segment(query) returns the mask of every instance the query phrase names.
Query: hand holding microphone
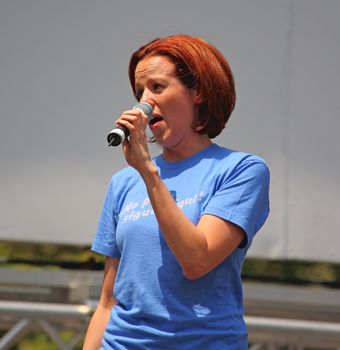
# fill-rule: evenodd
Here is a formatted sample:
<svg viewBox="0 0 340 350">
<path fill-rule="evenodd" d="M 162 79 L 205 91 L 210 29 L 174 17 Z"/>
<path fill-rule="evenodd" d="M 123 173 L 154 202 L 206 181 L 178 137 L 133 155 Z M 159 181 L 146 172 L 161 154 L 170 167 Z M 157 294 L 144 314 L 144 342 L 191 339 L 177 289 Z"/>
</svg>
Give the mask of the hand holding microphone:
<svg viewBox="0 0 340 350">
<path fill-rule="evenodd" d="M 117 146 L 121 144 L 129 135 L 130 134 L 128 129 L 121 125 L 119 125 L 114 128 L 107 136 L 108 145 L 111 146 Z M 145 102 L 139 102 L 139 103 L 132 107 L 132 109 L 138 109 L 145 113 L 149 119 L 152 119 L 152 116 L 153 108 L 149 103 Z"/>
</svg>

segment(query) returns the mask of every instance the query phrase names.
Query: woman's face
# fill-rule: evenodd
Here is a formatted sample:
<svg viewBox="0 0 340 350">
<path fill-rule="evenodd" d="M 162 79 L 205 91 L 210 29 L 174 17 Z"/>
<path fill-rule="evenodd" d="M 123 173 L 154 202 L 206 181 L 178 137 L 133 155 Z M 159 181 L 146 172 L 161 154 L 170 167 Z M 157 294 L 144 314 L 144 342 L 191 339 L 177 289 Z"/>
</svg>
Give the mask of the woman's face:
<svg viewBox="0 0 340 350">
<path fill-rule="evenodd" d="M 183 85 L 177 76 L 175 70 L 175 65 L 165 56 L 148 56 L 139 62 L 135 71 L 135 89 L 138 100 L 151 103 L 154 107 L 154 117 L 149 124 L 157 143 L 166 148 L 175 150 L 188 147 L 200 139 L 202 135 L 195 132 L 192 127 L 200 98 L 195 89 L 189 89 Z"/>
</svg>

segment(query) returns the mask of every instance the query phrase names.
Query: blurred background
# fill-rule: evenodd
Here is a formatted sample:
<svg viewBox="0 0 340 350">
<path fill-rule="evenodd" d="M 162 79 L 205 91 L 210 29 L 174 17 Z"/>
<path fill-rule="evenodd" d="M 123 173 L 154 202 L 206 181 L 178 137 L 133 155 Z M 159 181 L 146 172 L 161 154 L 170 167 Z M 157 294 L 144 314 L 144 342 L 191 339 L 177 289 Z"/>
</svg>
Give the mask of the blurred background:
<svg viewBox="0 0 340 350">
<path fill-rule="evenodd" d="M 120 148 L 107 147 L 106 137 L 117 117 L 135 103 L 128 81 L 127 68 L 131 53 L 155 37 L 183 33 L 201 36 L 216 46 L 228 59 L 235 76 L 238 103 L 227 127 L 215 141 L 223 146 L 258 154 L 266 160 L 271 171 L 271 215 L 254 241 L 244 267 L 246 317 L 250 335 L 250 349 L 340 349 L 340 232 L 337 220 L 340 213 L 340 147 L 338 142 L 340 127 L 340 71 L 340 2 L 336 0 L 185 0 L 180 2 L 91 0 L 0 0 L 0 230 L 0 349 L 80 349 L 84 330 L 98 298 L 103 258 L 89 252 L 111 174 L 126 166 Z M 152 153 L 156 155 L 161 151 L 153 144 Z"/>
</svg>

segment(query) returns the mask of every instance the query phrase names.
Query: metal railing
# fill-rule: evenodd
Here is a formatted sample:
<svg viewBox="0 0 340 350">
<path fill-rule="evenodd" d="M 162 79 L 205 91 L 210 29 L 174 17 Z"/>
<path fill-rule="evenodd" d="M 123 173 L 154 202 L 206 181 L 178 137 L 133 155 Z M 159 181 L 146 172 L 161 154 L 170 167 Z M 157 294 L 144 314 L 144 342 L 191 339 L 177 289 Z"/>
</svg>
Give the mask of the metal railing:
<svg viewBox="0 0 340 350">
<path fill-rule="evenodd" d="M 92 309 L 89 305 L 79 305 L 48 303 L 26 302 L 0 301 L 0 327 L 8 330 L 0 340 L 0 349 L 5 350 L 9 349 L 18 343 L 30 332 L 35 331 L 42 331 L 48 335 L 57 345 L 60 350 L 69 350 L 73 349 L 83 337 Z M 72 330 L 74 334 L 72 338 L 66 342 L 62 338 L 59 333 L 64 329 Z"/>
<path fill-rule="evenodd" d="M 81 341 L 96 303 L 92 300 L 98 300 L 102 274 L 97 272 L 41 271 L 18 271 L 2 269 L 0 273 L 0 330 L 7 330 L 0 340 L 0 350 L 10 350 L 23 339 L 30 332 L 44 332 L 50 337 L 60 350 L 73 350 Z M 244 288 L 245 292 L 246 320 L 249 333 L 249 350 L 277 350 L 332 349 L 340 350 L 340 291 L 317 287 L 306 287 L 286 286 L 263 283 L 245 283 Z M 72 331 L 73 336 L 66 341 L 59 335 L 62 330 Z"/>
</svg>

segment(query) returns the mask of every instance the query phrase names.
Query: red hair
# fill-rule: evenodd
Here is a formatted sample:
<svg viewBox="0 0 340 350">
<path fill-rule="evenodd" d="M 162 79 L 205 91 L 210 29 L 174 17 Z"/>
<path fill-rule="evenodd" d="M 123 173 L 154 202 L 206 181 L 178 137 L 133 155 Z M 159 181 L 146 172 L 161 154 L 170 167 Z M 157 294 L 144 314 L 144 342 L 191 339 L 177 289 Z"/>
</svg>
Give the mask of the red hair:
<svg viewBox="0 0 340 350">
<path fill-rule="evenodd" d="M 166 56 L 174 63 L 178 77 L 186 87 L 197 89 L 202 101 L 200 105 L 197 120 L 194 126 L 195 130 L 201 134 L 207 134 L 211 138 L 216 137 L 224 128 L 234 108 L 236 99 L 234 79 L 228 62 L 218 49 L 206 41 L 198 37 L 181 34 L 155 39 L 140 48 L 132 54 L 129 65 L 129 78 L 134 94 L 136 94 L 135 87 L 135 72 L 137 64 L 143 59 L 148 56 Z"/>
</svg>

